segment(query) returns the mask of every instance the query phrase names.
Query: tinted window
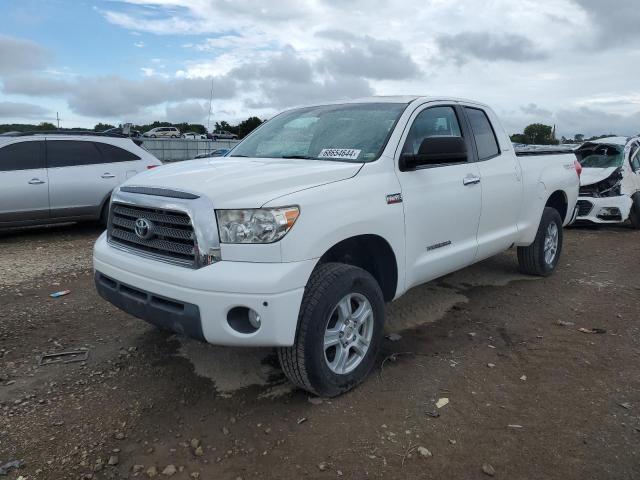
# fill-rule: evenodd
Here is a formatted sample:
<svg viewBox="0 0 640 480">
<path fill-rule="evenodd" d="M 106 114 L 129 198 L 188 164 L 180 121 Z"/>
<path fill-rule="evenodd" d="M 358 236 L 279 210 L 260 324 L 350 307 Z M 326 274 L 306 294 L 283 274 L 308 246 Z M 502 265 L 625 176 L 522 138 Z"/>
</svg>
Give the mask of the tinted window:
<svg viewBox="0 0 640 480">
<path fill-rule="evenodd" d="M 0 149 L 0 171 L 11 171 L 44 168 L 44 160 L 41 153 L 43 141 L 25 141 L 5 146 Z"/>
<path fill-rule="evenodd" d="M 103 160 L 104 163 L 119 162 L 131 161 L 140 160 L 140 157 L 124 149 L 114 146 L 110 144 L 102 143 L 95 143 L 95 144 L 102 154 Z"/>
<path fill-rule="evenodd" d="M 47 164 L 48 168 L 88 165 L 102 163 L 104 162 L 100 153 L 96 147 L 92 142 L 86 141 L 56 140 L 49 140 L 47 143 Z"/>
<path fill-rule="evenodd" d="M 467 115 L 474 135 L 480 161 L 483 160 L 494 157 L 500 153 L 497 141 L 493 130 L 491 124 L 484 111 L 472 108 L 466 108 Z"/>
<path fill-rule="evenodd" d="M 443 136 L 462 137 L 458 120 L 453 107 L 436 107 L 426 109 L 419 114 L 414 121 L 404 146 L 403 153 L 417 154 L 421 144 L 425 138 L 439 136 Z"/>
</svg>

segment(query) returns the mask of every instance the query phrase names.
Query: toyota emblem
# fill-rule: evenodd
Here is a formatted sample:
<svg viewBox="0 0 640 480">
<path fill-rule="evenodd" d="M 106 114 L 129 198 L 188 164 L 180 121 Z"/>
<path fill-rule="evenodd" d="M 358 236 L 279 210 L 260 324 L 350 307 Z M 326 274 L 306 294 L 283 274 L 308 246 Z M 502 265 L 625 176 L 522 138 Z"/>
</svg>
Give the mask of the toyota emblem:
<svg viewBox="0 0 640 480">
<path fill-rule="evenodd" d="M 135 221 L 135 225 L 134 229 L 135 233 L 140 239 L 147 240 L 153 236 L 153 226 L 152 222 L 144 218 L 140 218 Z"/>
</svg>

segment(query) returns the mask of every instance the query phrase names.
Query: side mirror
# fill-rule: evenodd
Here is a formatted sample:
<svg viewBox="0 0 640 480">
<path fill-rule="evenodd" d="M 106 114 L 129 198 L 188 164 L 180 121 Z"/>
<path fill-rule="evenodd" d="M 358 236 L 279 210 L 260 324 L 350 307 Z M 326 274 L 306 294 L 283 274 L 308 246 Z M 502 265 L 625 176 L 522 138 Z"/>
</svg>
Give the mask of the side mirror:
<svg viewBox="0 0 640 480">
<path fill-rule="evenodd" d="M 463 163 L 468 162 L 468 156 L 466 144 L 463 137 L 437 136 L 435 137 L 428 137 L 423 140 L 420 146 L 417 154 L 405 153 L 401 154 L 401 170 L 411 170 L 421 166 Z"/>
</svg>

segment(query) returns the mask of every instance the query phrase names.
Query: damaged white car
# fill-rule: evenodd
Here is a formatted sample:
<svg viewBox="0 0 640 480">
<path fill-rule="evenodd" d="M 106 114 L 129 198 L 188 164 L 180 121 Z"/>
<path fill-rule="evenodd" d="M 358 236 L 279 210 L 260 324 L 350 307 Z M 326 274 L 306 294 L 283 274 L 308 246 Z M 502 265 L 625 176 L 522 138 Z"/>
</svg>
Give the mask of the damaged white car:
<svg viewBox="0 0 640 480">
<path fill-rule="evenodd" d="M 640 136 L 631 138 L 621 137 L 613 137 L 587 142 L 575 152 L 583 168 L 581 179 L 581 184 L 576 223 L 611 224 L 623 223 L 629 220 L 634 228 L 640 229 Z"/>
</svg>

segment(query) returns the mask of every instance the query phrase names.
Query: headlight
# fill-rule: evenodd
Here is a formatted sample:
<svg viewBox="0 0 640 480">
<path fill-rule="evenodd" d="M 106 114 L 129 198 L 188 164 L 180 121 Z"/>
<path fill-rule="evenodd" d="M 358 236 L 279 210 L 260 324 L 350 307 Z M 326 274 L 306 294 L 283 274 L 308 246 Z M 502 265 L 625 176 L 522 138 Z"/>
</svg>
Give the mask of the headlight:
<svg viewBox="0 0 640 480">
<path fill-rule="evenodd" d="M 299 207 L 284 207 L 280 208 L 272 208 L 237 210 L 216 210 L 219 235 L 221 243 L 244 243 L 257 244 L 278 242 L 292 228 L 299 215 Z"/>
</svg>

